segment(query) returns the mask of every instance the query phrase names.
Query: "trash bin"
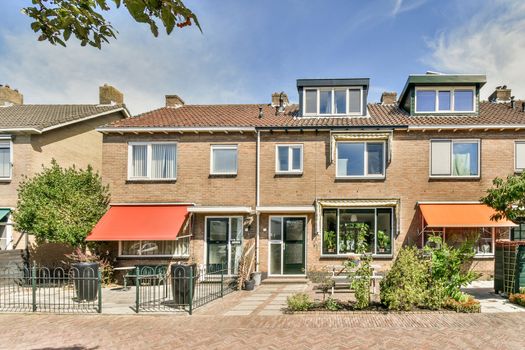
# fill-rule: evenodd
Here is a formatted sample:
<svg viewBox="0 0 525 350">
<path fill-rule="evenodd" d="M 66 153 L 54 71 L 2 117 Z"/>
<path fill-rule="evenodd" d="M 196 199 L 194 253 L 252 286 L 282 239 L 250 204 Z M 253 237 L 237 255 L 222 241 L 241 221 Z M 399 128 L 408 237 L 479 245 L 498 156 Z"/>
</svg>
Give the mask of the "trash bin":
<svg viewBox="0 0 525 350">
<path fill-rule="evenodd" d="M 97 299 L 98 289 L 98 276 L 99 264 L 96 262 L 82 262 L 72 264 L 72 270 L 74 281 L 75 288 L 78 301 L 92 301 Z"/>
<path fill-rule="evenodd" d="M 195 293 L 195 288 L 198 276 L 197 275 L 197 271 L 196 264 L 188 265 L 177 264 L 171 266 L 172 285 L 172 289 L 174 304 L 179 305 L 188 305 L 190 301 L 190 285 L 192 285 L 192 295 L 196 294 Z M 193 283 L 190 284 L 190 272 L 193 272 Z"/>
<path fill-rule="evenodd" d="M 261 283 L 261 272 L 253 272 L 251 275 L 252 280 L 254 280 L 255 284 L 255 286 L 259 286 Z"/>
</svg>

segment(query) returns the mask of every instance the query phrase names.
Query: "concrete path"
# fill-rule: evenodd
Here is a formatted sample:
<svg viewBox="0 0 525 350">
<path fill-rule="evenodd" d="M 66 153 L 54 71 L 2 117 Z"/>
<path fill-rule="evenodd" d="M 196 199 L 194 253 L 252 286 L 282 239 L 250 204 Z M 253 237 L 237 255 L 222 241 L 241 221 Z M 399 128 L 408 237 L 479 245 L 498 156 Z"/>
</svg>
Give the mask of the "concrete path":
<svg viewBox="0 0 525 350">
<path fill-rule="evenodd" d="M 465 292 L 472 295 L 480 301 L 482 313 L 516 312 L 525 312 L 525 308 L 511 303 L 507 299 L 502 297 L 494 292 L 494 281 L 475 281 L 464 289 Z"/>
</svg>

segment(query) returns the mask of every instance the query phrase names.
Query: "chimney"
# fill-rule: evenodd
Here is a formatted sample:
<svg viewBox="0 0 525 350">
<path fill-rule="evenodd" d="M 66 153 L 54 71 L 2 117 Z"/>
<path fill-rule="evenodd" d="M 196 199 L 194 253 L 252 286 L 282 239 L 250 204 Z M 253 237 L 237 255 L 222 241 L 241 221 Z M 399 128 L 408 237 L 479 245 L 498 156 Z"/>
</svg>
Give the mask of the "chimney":
<svg viewBox="0 0 525 350">
<path fill-rule="evenodd" d="M 504 86 L 500 86 L 496 87 L 495 91 L 489 96 L 489 101 L 492 102 L 497 103 L 501 103 L 510 102 L 511 98 L 511 89 L 507 88 L 507 85 L 502 85 Z"/>
<path fill-rule="evenodd" d="M 289 103 L 288 97 L 286 93 L 282 92 L 276 92 L 272 94 L 272 99 L 271 106 L 274 107 L 279 107 L 283 109 L 284 111 L 284 107 L 286 107 Z"/>
<path fill-rule="evenodd" d="M 381 104 L 384 105 L 391 105 L 396 104 L 397 100 L 397 93 L 395 92 L 383 92 L 381 96 Z"/>
<path fill-rule="evenodd" d="M 15 104 L 19 105 L 24 103 L 23 102 L 23 95 L 16 89 L 11 89 L 9 85 L 0 85 L 0 106 L 9 106 Z"/>
<path fill-rule="evenodd" d="M 112 86 L 107 84 L 103 84 L 105 85 L 99 87 L 99 104 L 101 105 L 105 105 L 124 104 L 124 96 L 119 90 Z"/>
<path fill-rule="evenodd" d="M 175 108 L 177 108 L 181 107 L 185 104 L 184 100 L 177 95 L 166 95 L 165 98 L 165 103 L 166 107 Z"/>
</svg>

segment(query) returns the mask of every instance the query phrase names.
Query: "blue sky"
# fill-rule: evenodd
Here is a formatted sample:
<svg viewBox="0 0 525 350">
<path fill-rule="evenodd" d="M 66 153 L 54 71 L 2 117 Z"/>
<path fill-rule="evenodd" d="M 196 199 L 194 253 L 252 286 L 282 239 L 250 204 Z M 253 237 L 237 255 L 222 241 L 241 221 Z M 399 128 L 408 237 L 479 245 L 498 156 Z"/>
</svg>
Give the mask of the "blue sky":
<svg viewBox="0 0 525 350">
<path fill-rule="evenodd" d="M 486 73 L 489 81 L 481 96 L 486 97 L 496 85 L 508 84 L 518 98 L 525 98 L 525 77 L 523 65 L 525 61 L 525 6 L 521 0 L 464 1 L 392 0 L 355 1 L 351 0 L 276 0 L 254 1 L 232 0 L 189 0 L 185 2 L 198 16 L 203 28 L 202 34 L 194 27 L 176 30 L 169 36 L 152 37 L 147 26 L 133 22 L 125 9 L 111 12 L 109 19 L 121 34 L 101 51 L 90 47 L 82 48 L 72 39 L 66 49 L 38 42 L 29 27 L 30 20 L 20 13 L 20 8 L 30 0 L 3 0 L 0 15 L 0 83 L 7 83 L 23 92 L 26 103 L 97 103 L 98 85 L 109 82 L 125 93 L 125 102 L 134 114 L 162 106 L 165 94 L 177 94 L 190 104 L 229 103 L 267 103 L 273 91 L 286 91 L 292 101 L 297 101 L 296 78 L 322 78 L 367 77 L 371 79 L 370 101 L 378 101 L 382 91 L 401 91 L 408 74 L 433 70 L 451 73 Z"/>
</svg>

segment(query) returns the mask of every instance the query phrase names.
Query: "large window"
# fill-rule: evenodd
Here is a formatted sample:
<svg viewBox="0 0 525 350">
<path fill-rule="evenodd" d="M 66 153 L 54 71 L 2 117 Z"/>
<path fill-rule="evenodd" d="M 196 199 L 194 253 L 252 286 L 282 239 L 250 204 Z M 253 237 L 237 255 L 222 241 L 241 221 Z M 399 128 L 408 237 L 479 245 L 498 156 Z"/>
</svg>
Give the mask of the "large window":
<svg viewBox="0 0 525 350">
<path fill-rule="evenodd" d="M 207 267 L 209 271 L 219 271 L 226 268 L 229 274 L 237 274 L 240 260 L 242 255 L 243 231 L 243 217 L 208 217 L 206 220 L 206 244 L 207 242 L 206 259 Z"/>
<path fill-rule="evenodd" d="M 140 256 L 144 256 L 181 257 L 185 257 L 189 256 L 189 247 L 190 237 L 185 237 L 177 240 L 163 241 L 120 241 L 120 250 L 119 255 L 124 257 L 129 256 L 133 257 Z"/>
<path fill-rule="evenodd" d="M 302 173 L 303 167 L 303 146 L 299 144 L 292 145 L 276 145 L 276 173 Z"/>
<path fill-rule="evenodd" d="M 236 175 L 237 173 L 238 162 L 237 145 L 211 145 L 211 168 L 210 173 L 213 175 Z"/>
<path fill-rule="evenodd" d="M 494 229 L 494 235 L 492 227 L 486 227 L 476 228 L 444 228 L 426 231 L 423 235 L 424 239 L 423 245 L 429 244 L 429 238 L 436 235 L 446 242 L 447 245 L 458 248 L 465 244 L 471 245 L 477 256 L 490 256 L 494 255 L 494 246 L 495 238 L 499 236 L 502 232 L 499 228 Z M 501 238 L 509 239 L 509 233 L 506 231 L 506 235 Z"/>
<path fill-rule="evenodd" d="M 323 230 L 322 251 L 323 255 L 346 255 L 353 254 L 363 251 L 379 255 L 392 255 L 392 248 L 394 227 L 393 208 L 365 208 L 361 209 L 347 208 L 335 208 L 323 210 Z"/>
<path fill-rule="evenodd" d="M 336 171 L 337 177 L 345 177 L 349 178 L 358 177 L 362 177 L 383 178 L 385 173 L 385 142 L 375 142 L 338 142 L 337 144 Z"/>
<path fill-rule="evenodd" d="M 362 114 L 362 88 L 305 88 L 303 95 L 303 115 L 357 115 Z"/>
<path fill-rule="evenodd" d="M 431 140 L 431 150 L 430 173 L 430 177 L 479 177 L 480 173 L 479 140 Z"/>
<path fill-rule="evenodd" d="M 10 140 L 0 140 L 0 180 L 7 180 L 11 179 L 12 157 L 12 148 Z"/>
<path fill-rule="evenodd" d="M 415 109 L 417 113 L 436 113 L 459 112 L 475 112 L 475 88 L 466 87 L 468 88 L 416 88 L 416 94 Z"/>
<path fill-rule="evenodd" d="M 156 180 L 175 180 L 177 173 L 177 143 L 168 142 L 162 143 L 129 143 L 129 150 L 128 178 L 139 180 L 143 179 Z"/>
<path fill-rule="evenodd" d="M 516 142 L 515 143 L 515 171 L 518 172 L 522 172 L 525 168 L 525 141 L 518 141 Z"/>
</svg>

